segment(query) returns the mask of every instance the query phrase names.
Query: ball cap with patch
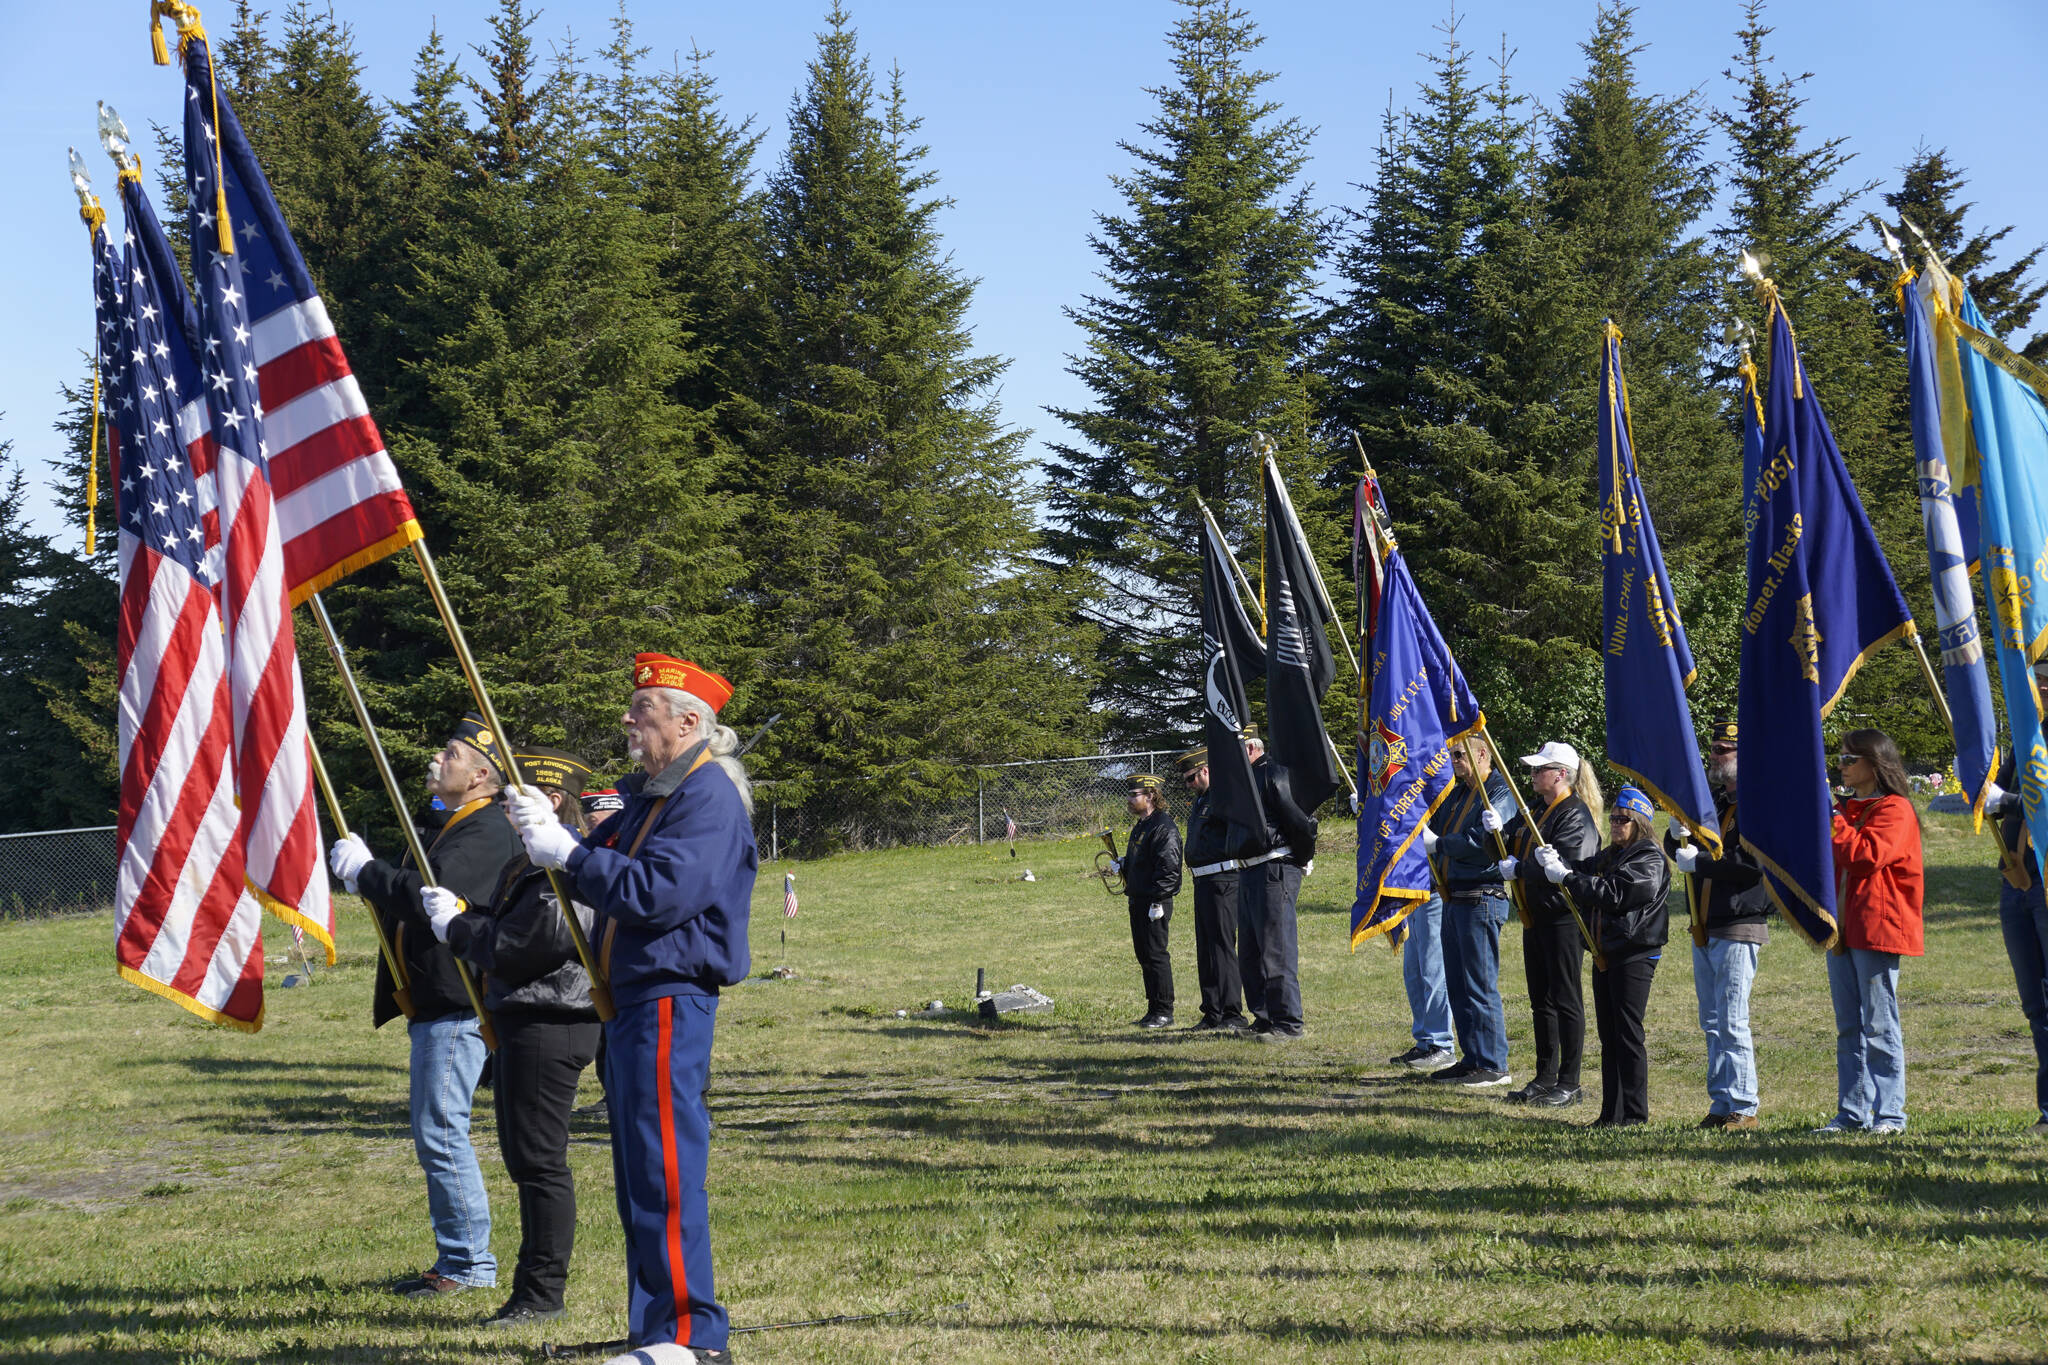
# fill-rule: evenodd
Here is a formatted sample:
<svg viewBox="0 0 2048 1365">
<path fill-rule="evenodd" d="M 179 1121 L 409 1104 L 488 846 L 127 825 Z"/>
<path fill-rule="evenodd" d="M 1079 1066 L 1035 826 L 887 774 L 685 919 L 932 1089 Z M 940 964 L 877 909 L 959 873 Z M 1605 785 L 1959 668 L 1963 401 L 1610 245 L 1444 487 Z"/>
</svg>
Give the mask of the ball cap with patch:
<svg viewBox="0 0 2048 1365">
<path fill-rule="evenodd" d="M 565 751 L 541 746 L 531 746 L 514 750 L 520 767 L 529 782 L 554 788 L 572 796 L 580 796 L 593 772 L 592 767 L 576 756 Z"/>
<path fill-rule="evenodd" d="M 1551 766 L 1561 766 L 1576 776 L 1581 764 L 1580 756 L 1571 745 L 1558 741 L 1545 742 L 1536 754 L 1523 756 L 1520 760 L 1534 770 Z"/>
<path fill-rule="evenodd" d="M 636 656 L 633 672 L 634 689 L 652 687 L 673 688 L 689 692 L 705 701 L 716 712 L 722 709 L 733 693 L 733 687 L 726 679 L 685 660 L 658 653 L 641 653 Z"/>
<path fill-rule="evenodd" d="M 501 778 L 505 770 L 504 751 L 498 736 L 493 733 L 479 713 L 473 711 L 465 714 L 455 728 L 451 738 L 464 743 L 477 750 L 489 761 Z"/>
</svg>

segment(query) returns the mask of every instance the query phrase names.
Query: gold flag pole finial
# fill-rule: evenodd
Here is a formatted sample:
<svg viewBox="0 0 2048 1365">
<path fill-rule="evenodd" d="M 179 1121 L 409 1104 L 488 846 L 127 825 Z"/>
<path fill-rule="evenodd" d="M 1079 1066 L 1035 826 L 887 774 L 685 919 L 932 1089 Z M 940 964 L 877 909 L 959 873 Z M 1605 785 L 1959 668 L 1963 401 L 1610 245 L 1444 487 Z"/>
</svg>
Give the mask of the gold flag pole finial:
<svg viewBox="0 0 2048 1365">
<path fill-rule="evenodd" d="M 191 41 L 207 42 L 207 38 L 198 9 L 184 0 L 152 0 L 151 15 L 153 54 L 157 65 L 168 65 L 171 58 L 163 37 L 161 20 L 170 17 L 177 26 L 179 53 L 181 57 Z M 234 255 L 234 235 L 226 199 L 223 154 L 219 129 L 219 100 L 216 74 L 210 44 L 206 48 L 212 120 L 209 130 L 215 164 L 215 220 L 219 254 Z"/>
</svg>

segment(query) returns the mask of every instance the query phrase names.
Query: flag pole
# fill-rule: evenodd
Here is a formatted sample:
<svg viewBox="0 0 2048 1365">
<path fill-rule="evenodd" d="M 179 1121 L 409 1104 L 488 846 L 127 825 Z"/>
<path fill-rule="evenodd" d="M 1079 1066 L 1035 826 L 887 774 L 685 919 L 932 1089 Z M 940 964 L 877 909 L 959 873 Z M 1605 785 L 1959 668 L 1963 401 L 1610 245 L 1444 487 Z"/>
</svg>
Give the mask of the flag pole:
<svg viewBox="0 0 2048 1365">
<path fill-rule="evenodd" d="M 1249 582 L 1237 560 L 1221 533 L 1211 511 L 1197 493 L 1195 500 L 1217 544 L 1222 550 L 1238 580 L 1249 592 Z M 1354 800 L 1359 799 L 1359 791 L 1339 752 L 1324 726 L 1322 730 L 1328 748 L 1346 788 Z M 1255 601 L 1261 630 L 1265 628 L 1267 618 L 1262 604 Z"/>
<path fill-rule="evenodd" d="M 1503 771 L 1520 814 L 1528 829 L 1534 847 L 1550 847 L 1511 774 L 1507 775 L 1499 748 L 1491 736 L 1490 731 L 1482 717 L 1478 729 L 1492 755 L 1494 767 Z M 1560 883 L 1558 889 L 1579 929 L 1582 937 L 1591 950 L 1596 968 L 1606 970 L 1606 959 L 1590 931 L 1582 914 L 1568 891 Z M 1504 838 L 1497 831 L 1496 836 L 1505 848 Z"/>
<path fill-rule="evenodd" d="M 311 610 L 362 732 L 423 886 L 434 887 L 437 881 L 376 728 L 336 630 L 319 593 L 309 595 Z M 393 975 L 394 997 L 403 1012 L 411 1019 L 410 979 L 387 937 L 380 918 L 373 907 L 370 915 Z M 496 1031 L 484 1007 L 480 990 L 466 963 L 457 955 L 454 963 L 478 1019 L 480 1031 L 491 1050 L 497 1047 Z M 349 831 L 329 777 L 315 749 L 313 762 L 340 836 L 347 837 Z"/>
<path fill-rule="evenodd" d="M 424 539 L 412 541 L 412 550 L 486 726 L 497 736 L 506 757 L 509 778 L 515 783 L 524 783 L 515 748 L 503 729 Z M 616 1013 L 606 976 L 575 911 L 570 888 L 559 870 L 550 868 L 545 870 L 579 960 L 589 976 L 593 1004 L 601 1020 L 610 1020 Z"/>
</svg>

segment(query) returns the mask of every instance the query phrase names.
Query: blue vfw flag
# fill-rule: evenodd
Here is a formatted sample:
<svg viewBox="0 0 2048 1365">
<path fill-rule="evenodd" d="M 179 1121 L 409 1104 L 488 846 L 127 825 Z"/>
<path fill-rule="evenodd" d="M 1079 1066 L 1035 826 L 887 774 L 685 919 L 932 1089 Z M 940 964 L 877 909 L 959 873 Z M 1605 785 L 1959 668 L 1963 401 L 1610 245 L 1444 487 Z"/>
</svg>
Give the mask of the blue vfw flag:
<svg viewBox="0 0 2048 1365">
<path fill-rule="evenodd" d="M 1951 462 L 1943 440 L 1943 417 L 1936 358 L 1938 344 L 1922 298 L 1909 275 L 1900 281 L 1899 296 L 1906 334 L 1911 420 L 1919 491 L 1942 659 L 1942 679 L 1952 717 L 1959 783 L 1971 803 L 1973 822 L 1980 827 L 1988 790 L 1999 768 L 1999 755 L 1984 645 L 1979 632 L 1971 581 L 1972 566 L 1979 554 L 1974 535 L 1979 531 L 1975 491 L 1957 489 L 1952 478 Z"/>
<path fill-rule="evenodd" d="M 2018 790 L 2023 799 L 2029 835 L 2036 850 L 2048 848 L 2048 749 L 2041 732 L 2042 707 L 2031 669 L 2048 648 L 2048 476 L 2048 376 L 1988 333 L 1984 319 L 1958 282 L 1944 277 L 1928 294 L 1935 328 L 1945 354 L 1937 354 L 1948 449 L 1959 452 L 1965 465 L 1958 482 L 1979 487 L 1982 578 L 2015 755 Z M 1967 413 L 1967 429 L 1954 422 L 1951 413 Z M 1930 276 L 1940 268 L 1929 261 Z"/>
<path fill-rule="evenodd" d="M 1748 589 L 1740 630 L 1739 733 L 1743 845 L 1758 857 L 1775 904 L 1810 943 L 1828 947 L 1836 937 L 1836 905 L 1831 833 L 1832 805 L 1822 724 L 1871 651 L 1914 630 L 1910 615 L 1877 541 L 1798 356 L 1794 335 L 1775 287 L 1764 281 L 1772 348 L 1760 462 L 1749 498 Z"/>
<path fill-rule="evenodd" d="M 1610 321 L 1605 326 L 1600 372 L 1602 406 L 1597 433 L 1604 589 L 1603 644 L 1607 757 L 1715 857 L 1722 856 L 1719 824 L 1701 760 L 1686 692 L 1696 672 L 1638 475 L 1620 353 L 1621 331 Z"/>
<path fill-rule="evenodd" d="M 1484 720 L 1468 686 L 1422 602 L 1398 548 L 1386 553 L 1375 637 L 1367 643 L 1372 681 L 1365 724 L 1365 767 L 1359 830 L 1358 881 L 1352 916 L 1352 945 L 1399 928 L 1415 906 L 1434 894 L 1432 874 L 1420 837 L 1424 823 L 1452 789 L 1451 747 L 1476 733 Z"/>
</svg>

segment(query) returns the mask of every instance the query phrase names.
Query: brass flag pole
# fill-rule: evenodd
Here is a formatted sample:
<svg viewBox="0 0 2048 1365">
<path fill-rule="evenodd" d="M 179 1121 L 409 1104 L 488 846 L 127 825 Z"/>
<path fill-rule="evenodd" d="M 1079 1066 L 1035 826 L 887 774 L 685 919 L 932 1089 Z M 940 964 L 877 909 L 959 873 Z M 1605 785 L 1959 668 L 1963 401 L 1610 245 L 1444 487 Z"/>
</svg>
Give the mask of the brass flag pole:
<svg viewBox="0 0 2048 1365">
<path fill-rule="evenodd" d="M 525 784 L 514 747 L 507 738 L 428 548 L 423 539 L 413 541 L 411 547 L 486 726 L 497 736 L 505 751 L 509 776 L 514 783 Z M 545 870 L 578 957 L 590 979 L 593 1004 L 601 1020 L 610 1020 L 616 1013 L 606 976 L 575 911 L 569 886 L 558 869 Z"/>
</svg>

